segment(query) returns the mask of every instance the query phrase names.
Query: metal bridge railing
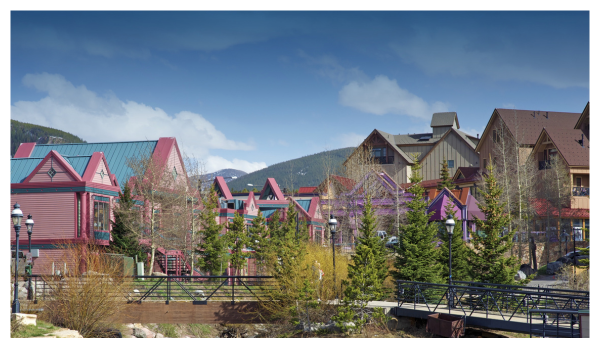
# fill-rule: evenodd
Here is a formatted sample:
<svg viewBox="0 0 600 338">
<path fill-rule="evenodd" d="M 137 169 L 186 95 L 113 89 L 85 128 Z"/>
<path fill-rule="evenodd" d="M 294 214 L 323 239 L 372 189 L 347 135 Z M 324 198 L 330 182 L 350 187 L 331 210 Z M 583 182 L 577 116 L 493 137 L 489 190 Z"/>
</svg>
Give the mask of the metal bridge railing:
<svg viewBox="0 0 600 338">
<path fill-rule="evenodd" d="M 255 301 L 269 299 L 270 291 L 276 287 L 274 280 L 271 276 L 127 276 L 114 278 L 122 278 L 121 282 L 128 284 L 126 294 L 115 294 L 116 297 L 123 297 L 128 303 L 147 301 L 164 301 L 167 305 L 171 301 L 190 301 L 196 304 L 205 304 L 209 301 L 230 301 L 234 303 L 238 301 Z M 32 286 L 31 298 L 36 304 L 38 299 L 47 300 L 52 299 L 54 292 L 59 288 L 78 287 L 79 283 L 85 283 L 86 276 L 68 277 L 81 279 L 78 283 L 68 283 L 62 276 L 53 276 L 31 275 Z"/>
<path fill-rule="evenodd" d="M 563 337 L 580 338 L 580 322 L 578 319 L 578 311 L 574 310 L 564 310 L 542 309 L 536 310 L 532 308 L 529 312 L 530 322 L 530 327 L 529 331 L 530 337 Z M 532 317 L 535 316 L 541 316 L 542 322 L 541 328 L 532 325 Z M 552 317 L 556 317 L 553 320 Z"/>
<path fill-rule="evenodd" d="M 544 318 L 539 312 L 536 316 L 530 317 L 530 310 L 556 310 L 565 311 L 585 309 L 589 309 L 589 294 L 580 294 L 580 292 L 558 293 L 556 289 L 539 290 L 543 292 L 533 291 L 525 287 L 479 283 L 475 286 L 458 284 L 449 285 L 407 281 L 398 281 L 398 307 L 411 306 L 415 309 L 437 312 L 448 310 L 449 313 L 453 312 L 462 316 L 475 316 L 506 321 L 516 320 L 530 322 L 534 319 L 538 322 Z"/>
</svg>

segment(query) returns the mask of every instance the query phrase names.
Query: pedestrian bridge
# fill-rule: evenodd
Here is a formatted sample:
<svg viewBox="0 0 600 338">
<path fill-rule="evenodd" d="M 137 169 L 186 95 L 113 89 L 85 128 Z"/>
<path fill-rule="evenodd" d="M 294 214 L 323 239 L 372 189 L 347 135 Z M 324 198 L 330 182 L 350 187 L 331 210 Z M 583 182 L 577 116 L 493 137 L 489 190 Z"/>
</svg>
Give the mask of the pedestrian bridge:
<svg viewBox="0 0 600 338">
<path fill-rule="evenodd" d="M 589 292 L 560 289 L 466 282 L 455 282 L 451 285 L 404 281 L 397 281 L 396 302 L 370 302 L 369 307 L 386 307 L 391 314 L 400 317 L 426 318 L 432 313 L 445 313 L 463 318 L 465 325 L 500 330 L 563 337 L 580 337 L 580 311 L 589 310 Z M 273 277 L 267 276 L 131 276 L 124 279 L 130 292 L 118 296 L 128 303 L 128 309 L 118 320 L 124 323 L 259 323 L 263 320 L 258 315 L 260 301 L 270 301 L 269 290 L 276 287 Z M 52 283 L 43 282 L 41 276 L 34 276 L 35 299 L 51 298 Z"/>
<path fill-rule="evenodd" d="M 589 311 L 589 292 L 571 290 L 469 282 L 455 282 L 451 285 L 403 281 L 398 281 L 397 288 L 397 306 L 391 309 L 392 314 L 403 317 L 425 318 L 434 313 L 444 313 L 461 317 L 466 325 L 492 329 L 532 334 L 550 337 L 580 337 L 580 311 Z"/>
</svg>

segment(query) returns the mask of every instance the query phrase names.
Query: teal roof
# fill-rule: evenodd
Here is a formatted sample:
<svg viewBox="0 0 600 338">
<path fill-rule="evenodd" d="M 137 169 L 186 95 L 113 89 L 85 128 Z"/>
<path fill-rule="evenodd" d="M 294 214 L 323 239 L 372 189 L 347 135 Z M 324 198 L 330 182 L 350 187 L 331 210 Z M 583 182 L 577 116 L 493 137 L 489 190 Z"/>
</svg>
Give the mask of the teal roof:
<svg viewBox="0 0 600 338">
<path fill-rule="evenodd" d="M 309 208 L 310 210 L 311 199 L 307 199 L 309 200 L 296 200 L 296 201 L 308 214 Z"/>
<path fill-rule="evenodd" d="M 11 183 L 22 183 L 31 173 L 43 159 L 43 157 L 31 158 L 11 158 Z M 89 162 L 91 156 L 62 156 L 80 176 L 83 176 Z"/>
<path fill-rule="evenodd" d="M 270 209 L 268 210 L 261 210 L 262 215 L 264 218 L 268 218 L 272 216 L 271 215 L 277 210 L 275 209 Z"/>
<path fill-rule="evenodd" d="M 11 183 L 22 183 L 25 178 L 29 175 L 42 160 L 44 158 L 12 158 L 11 161 Z"/>
<path fill-rule="evenodd" d="M 132 175 L 132 171 L 127 165 L 128 158 L 140 158 L 141 154 L 146 153 L 153 153 L 158 141 L 153 141 L 112 142 L 98 143 L 53 144 L 36 145 L 30 157 L 33 158 L 44 158 L 51 150 L 55 150 L 63 156 L 89 156 L 96 152 L 103 152 L 108 164 L 110 172 L 115 175 L 120 185 L 123 185 Z"/>
</svg>

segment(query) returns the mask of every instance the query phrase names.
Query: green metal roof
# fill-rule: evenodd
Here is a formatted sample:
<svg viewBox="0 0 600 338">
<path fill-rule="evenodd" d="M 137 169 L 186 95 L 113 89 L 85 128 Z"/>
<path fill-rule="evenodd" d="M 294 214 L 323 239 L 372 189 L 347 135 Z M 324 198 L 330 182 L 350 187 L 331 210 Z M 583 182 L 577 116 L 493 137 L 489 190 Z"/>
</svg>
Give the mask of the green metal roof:
<svg viewBox="0 0 600 338">
<path fill-rule="evenodd" d="M 116 177 L 121 186 L 132 176 L 132 171 L 127 165 L 127 159 L 132 158 L 138 158 L 145 153 L 153 153 L 158 141 L 152 141 L 113 142 L 97 143 L 52 144 L 36 145 L 30 157 L 33 158 L 44 158 L 51 150 L 55 150 L 63 156 L 89 156 L 96 152 L 103 152 L 108 164 L 110 170 Z"/>
<path fill-rule="evenodd" d="M 36 167 L 43 159 L 43 157 L 39 157 L 33 158 L 11 158 L 11 183 L 22 183 L 31 173 Z M 89 162 L 91 156 L 62 156 L 80 176 L 83 176 Z"/>
<path fill-rule="evenodd" d="M 308 212 L 310 208 L 311 200 L 313 199 L 309 199 L 305 200 L 296 200 L 297 203 L 308 213 Z"/>
<path fill-rule="evenodd" d="M 22 183 L 25 178 L 29 175 L 42 160 L 44 158 L 12 158 L 11 161 L 11 183 Z"/>
</svg>

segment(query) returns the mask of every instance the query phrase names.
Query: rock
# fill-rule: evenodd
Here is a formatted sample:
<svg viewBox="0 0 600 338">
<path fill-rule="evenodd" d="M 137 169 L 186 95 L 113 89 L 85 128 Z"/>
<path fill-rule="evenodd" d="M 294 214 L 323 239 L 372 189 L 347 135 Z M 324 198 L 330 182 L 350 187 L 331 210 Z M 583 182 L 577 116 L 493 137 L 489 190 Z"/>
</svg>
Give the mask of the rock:
<svg viewBox="0 0 600 338">
<path fill-rule="evenodd" d="M 575 263 L 577 266 L 581 266 L 583 265 L 580 261 L 584 259 L 589 259 L 589 255 L 579 255 L 581 256 L 576 256 L 575 259 Z"/>
<path fill-rule="evenodd" d="M 17 318 L 15 319 L 20 320 L 22 325 L 32 325 L 37 326 L 37 315 L 33 314 L 18 313 L 14 313 L 10 315 L 13 318 Z"/>
<path fill-rule="evenodd" d="M 518 281 L 526 279 L 527 276 L 526 275 L 523 271 L 519 270 L 514 277 L 515 280 Z"/>
<path fill-rule="evenodd" d="M 165 337 L 164 335 L 160 333 L 156 333 L 155 337 L 153 338 L 165 338 Z"/>
<path fill-rule="evenodd" d="M 137 338 L 152 338 L 146 334 L 146 331 L 149 331 L 145 328 L 140 328 L 134 327 L 133 330 L 133 336 L 135 336 Z"/>
<path fill-rule="evenodd" d="M 547 268 L 546 273 L 549 275 L 554 275 L 565 265 L 561 262 L 557 261 L 556 262 L 552 262 L 547 265 Z"/>
<path fill-rule="evenodd" d="M 522 264 L 519 270 L 521 271 L 528 277 L 536 272 L 535 271 L 529 264 Z"/>
<path fill-rule="evenodd" d="M 562 262 L 564 264 L 565 264 L 569 265 L 573 263 L 573 260 L 570 258 L 566 256 L 563 256 L 558 259 L 555 261 Z"/>
<path fill-rule="evenodd" d="M 167 276 L 167 274 L 160 272 L 154 272 L 153 271 L 152 276 Z"/>
<path fill-rule="evenodd" d="M 83 337 L 78 331 L 74 330 L 64 329 L 60 329 L 60 330 L 50 333 L 58 338 L 83 338 Z"/>
</svg>

